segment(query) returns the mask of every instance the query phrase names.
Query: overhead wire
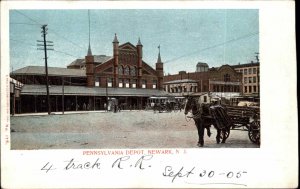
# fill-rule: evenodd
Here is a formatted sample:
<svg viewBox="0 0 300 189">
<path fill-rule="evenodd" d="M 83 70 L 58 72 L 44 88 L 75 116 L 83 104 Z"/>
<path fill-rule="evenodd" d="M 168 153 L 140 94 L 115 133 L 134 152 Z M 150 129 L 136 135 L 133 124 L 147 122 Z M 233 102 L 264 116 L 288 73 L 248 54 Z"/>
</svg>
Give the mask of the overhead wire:
<svg viewBox="0 0 300 189">
<path fill-rule="evenodd" d="M 59 33 L 50 28 L 47 29 L 53 32 L 51 33 L 53 33 L 59 37 L 67 41 L 77 47 L 78 47 L 82 49 L 86 49 L 82 47 L 81 46 L 74 42 L 59 34 L 57 34 Z M 40 23 L 32 18 L 21 12 L 17 10 L 15 10 L 16 12 L 22 15 L 27 18 L 33 22 L 38 24 L 38 25 L 42 26 L 43 24 Z M 29 25 L 31 24 L 26 24 Z"/>
<path fill-rule="evenodd" d="M 208 47 L 192 52 L 175 58 L 165 61 L 164 63 L 174 62 L 175 61 L 188 56 L 201 52 L 214 48 L 225 45 L 225 44 L 230 43 L 243 39 L 254 36 L 260 33 L 258 32 L 254 32 L 256 33 L 251 33 L 240 37 L 229 40 L 225 42 L 221 43 Z"/>
<path fill-rule="evenodd" d="M 30 17 L 23 13 L 17 10 L 13 10 L 27 18 L 33 22 L 34 22 L 42 26 L 43 24 L 40 23 Z"/>
<path fill-rule="evenodd" d="M 225 44 L 230 43 L 246 38 L 251 37 L 255 35 L 259 34 L 259 32 L 254 32 L 256 33 L 251 33 L 240 37 L 229 40 L 225 42 L 208 47 L 192 52 L 175 58 L 168 60 L 163 63 L 166 63 L 173 62 L 188 56 L 201 52 L 214 48 L 225 45 Z M 55 31 L 52 29 L 48 29 L 50 30 L 56 35 L 72 44 L 77 47 L 81 48 L 82 49 L 86 49 L 79 45 L 59 34 Z M 23 13 L 17 10 L 14 10 L 18 13 L 22 15 L 27 18 L 33 22 L 38 24 L 41 25 L 40 23 Z M 62 51 L 57 51 L 55 52 L 60 52 L 65 54 L 67 55 L 71 55 L 67 53 Z M 27 23 L 18 23 L 21 24 L 25 24 Z M 30 25 L 30 24 L 26 24 L 28 25 Z M 72 54 L 71 56 L 73 56 Z"/>
<path fill-rule="evenodd" d="M 40 26 L 40 24 L 36 24 L 24 23 L 16 23 L 12 22 L 8 24 L 19 25 L 35 25 L 38 26 L 36 25 Z"/>
<path fill-rule="evenodd" d="M 27 45 L 34 47 L 38 47 L 37 46 L 23 41 L 10 38 L 10 40 L 16 42 Z M 73 55 L 63 51 L 57 50 L 54 49 L 53 51 L 67 55 L 75 58 L 78 58 L 78 56 Z"/>
</svg>

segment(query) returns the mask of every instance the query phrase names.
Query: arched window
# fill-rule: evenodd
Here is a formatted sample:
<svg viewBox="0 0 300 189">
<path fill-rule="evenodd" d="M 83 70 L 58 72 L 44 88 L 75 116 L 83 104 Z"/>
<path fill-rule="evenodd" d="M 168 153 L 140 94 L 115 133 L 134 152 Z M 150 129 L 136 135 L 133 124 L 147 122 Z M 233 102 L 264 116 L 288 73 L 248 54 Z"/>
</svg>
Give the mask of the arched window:
<svg viewBox="0 0 300 189">
<path fill-rule="evenodd" d="M 136 83 L 137 83 L 136 79 L 135 79 L 131 80 L 132 85 L 131 83 L 132 88 L 136 88 Z"/>
<path fill-rule="evenodd" d="M 118 82 L 119 80 L 119 88 L 122 88 L 123 86 L 123 79 L 119 79 Z"/>
<path fill-rule="evenodd" d="M 229 82 L 230 80 L 230 75 L 229 74 L 225 74 L 224 77 L 224 82 Z"/>
<path fill-rule="evenodd" d="M 129 66 L 126 66 L 124 70 L 124 75 L 129 75 L 130 74 L 130 70 Z"/>
<path fill-rule="evenodd" d="M 136 74 L 136 67 L 132 67 L 130 71 L 131 71 L 130 75 L 135 76 Z"/>
<path fill-rule="evenodd" d="M 147 82 L 146 80 L 142 80 L 142 88 L 146 88 Z"/>
<path fill-rule="evenodd" d="M 112 78 L 107 78 L 107 87 L 112 87 Z"/>
<path fill-rule="evenodd" d="M 156 89 L 157 87 L 157 80 L 153 80 L 153 87 L 151 88 Z"/>
<path fill-rule="evenodd" d="M 119 75 L 123 75 L 123 66 L 121 65 L 119 65 L 118 70 Z"/>
<path fill-rule="evenodd" d="M 129 79 L 124 79 L 125 87 L 128 88 L 129 88 Z"/>
</svg>

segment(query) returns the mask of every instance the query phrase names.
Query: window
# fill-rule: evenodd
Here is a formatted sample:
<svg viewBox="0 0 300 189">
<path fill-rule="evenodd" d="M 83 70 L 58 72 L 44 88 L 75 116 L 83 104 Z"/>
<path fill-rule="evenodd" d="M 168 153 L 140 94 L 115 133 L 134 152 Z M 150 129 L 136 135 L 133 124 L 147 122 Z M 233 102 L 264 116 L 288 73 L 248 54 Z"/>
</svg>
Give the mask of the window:
<svg viewBox="0 0 300 189">
<path fill-rule="evenodd" d="M 132 88 L 136 88 L 136 83 L 137 83 L 135 78 L 134 80 L 133 78 L 132 83 Z"/>
<path fill-rule="evenodd" d="M 247 69 L 244 69 L 244 75 L 247 75 Z"/>
<path fill-rule="evenodd" d="M 96 77 L 95 80 L 95 86 L 98 87 L 99 87 L 99 82 L 100 78 Z"/>
<path fill-rule="evenodd" d="M 256 90 L 256 86 L 253 86 L 253 92 L 256 93 L 257 91 Z"/>
<path fill-rule="evenodd" d="M 252 83 L 252 77 L 249 77 L 249 83 Z"/>
<path fill-rule="evenodd" d="M 247 84 L 248 82 L 248 78 L 246 77 L 244 77 L 244 83 Z"/>
<path fill-rule="evenodd" d="M 157 80 L 153 80 L 153 89 L 156 89 L 157 87 Z"/>
<path fill-rule="evenodd" d="M 256 74 L 256 68 L 253 68 L 253 74 Z"/>
<path fill-rule="evenodd" d="M 230 80 L 230 75 L 229 74 L 225 74 L 224 76 L 224 80 L 225 82 L 229 82 Z"/>
<path fill-rule="evenodd" d="M 118 70 L 119 75 L 123 75 L 123 66 L 121 65 L 119 65 Z"/>
<path fill-rule="evenodd" d="M 253 83 L 256 83 L 256 77 L 253 77 Z"/>
<path fill-rule="evenodd" d="M 129 79 L 125 79 L 124 81 L 126 89 L 127 88 L 129 88 Z"/>
<path fill-rule="evenodd" d="M 128 66 L 126 66 L 124 70 L 124 74 L 127 75 L 131 74 L 130 73 L 130 70 Z"/>
<path fill-rule="evenodd" d="M 252 86 L 249 86 L 249 93 L 252 93 Z"/>
<path fill-rule="evenodd" d="M 119 87 L 122 88 L 123 86 L 123 79 L 119 79 Z"/>
<path fill-rule="evenodd" d="M 131 75 L 134 76 L 136 75 L 136 67 L 132 67 L 130 71 L 131 71 Z"/>
<path fill-rule="evenodd" d="M 107 78 L 107 87 L 112 87 L 112 78 Z"/>
<path fill-rule="evenodd" d="M 244 87 L 244 92 L 247 93 L 247 86 Z"/>
<path fill-rule="evenodd" d="M 248 71 L 249 74 L 252 74 L 252 68 L 249 68 Z"/>
<path fill-rule="evenodd" d="M 146 80 L 142 80 L 142 88 L 146 88 Z"/>
</svg>

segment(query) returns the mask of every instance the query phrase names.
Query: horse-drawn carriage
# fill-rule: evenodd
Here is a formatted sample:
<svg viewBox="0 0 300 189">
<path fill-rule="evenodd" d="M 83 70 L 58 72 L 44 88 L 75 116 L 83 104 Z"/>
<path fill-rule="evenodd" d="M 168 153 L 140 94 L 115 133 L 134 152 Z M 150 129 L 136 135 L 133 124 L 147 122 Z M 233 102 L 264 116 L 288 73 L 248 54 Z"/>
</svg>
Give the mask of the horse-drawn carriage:
<svg viewBox="0 0 300 189">
<path fill-rule="evenodd" d="M 258 107 L 254 107 L 248 106 L 250 107 L 240 106 L 225 106 L 228 115 L 231 119 L 232 124 L 231 129 L 240 130 L 244 130 L 248 131 L 248 134 L 249 138 L 253 143 L 260 144 L 260 108 Z"/>
<path fill-rule="evenodd" d="M 184 98 L 182 97 L 176 97 L 170 96 L 172 97 L 150 97 L 147 102 L 147 106 L 146 106 L 145 110 L 152 110 L 155 112 L 172 112 L 172 111 L 176 112 L 182 109 L 183 107 L 183 102 Z"/>
<path fill-rule="evenodd" d="M 198 132 L 199 139 L 198 146 L 204 146 L 204 129 L 207 129 L 207 133 L 210 137 L 210 126 L 212 125 L 216 128 L 217 132 L 216 139 L 217 143 L 224 143 L 229 136 L 230 130 L 234 129 L 238 129 L 245 128 L 242 130 L 247 130 L 249 138 L 253 143 L 260 144 L 260 114 L 259 107 L 248 107 L 228 106 L 220 105 L 209 103 L 203 103 L 199 102 L 198 98 L 192 97 L 188 97 L 186 103 L 184 113 L 187 115 L 190 110 L 192 115 L 186 117 L 194 119 Z"/>
</svg>

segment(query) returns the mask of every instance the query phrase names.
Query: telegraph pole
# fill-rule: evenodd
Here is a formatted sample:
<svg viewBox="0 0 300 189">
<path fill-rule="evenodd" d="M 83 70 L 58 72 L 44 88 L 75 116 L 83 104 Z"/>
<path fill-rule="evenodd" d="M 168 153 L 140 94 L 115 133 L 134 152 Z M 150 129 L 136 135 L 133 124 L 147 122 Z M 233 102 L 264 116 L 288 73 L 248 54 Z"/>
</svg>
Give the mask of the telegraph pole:
<svg viewBox="0 0 300 189">
<path fill-rule="evenodd" d="M 109 103 L 108 96 L 108 80 L 106 76 L 106 111 L 108 111 L 108 101 Z"/>
<path fill-rule="evenodd" d="M 64 114 L 64 77 L 62 77 L 62 114 Z"/>
<path fill-rule="evenodd" d="M 258 64 L 259 62 L 259 53 L 258 52 L 254 53 L 256 54 L 256 58 Z"/>
<path fill-rule="evenodd" d="M 47 100 L 47 107 L 48 113 L 50 116 L 51 110 L 50 100 L 49 91 L 49 85 L 48 74 L 47 55 L 47 50 L 55 50 L 52 48 L 47 48 L 48 46 L 52 46 L 53 48 L 53 42 L 51 41 L 46 41 L 47 29 L 48 31 L 47 25 L 44 25 L 40 28 L 42 29 L 41 34 L 42 32 L 43 41 L 38 40 L 36 41 L 44 44 L 37 44 L 37 46 L 43 46 L 43 48 L 38 48 L 38 50 L 44 50 L 45 58 L 45 66 L 46 80 L 46 84 Z M 49 43 L 51 44 L 46 44 Z"/>
</svg>

